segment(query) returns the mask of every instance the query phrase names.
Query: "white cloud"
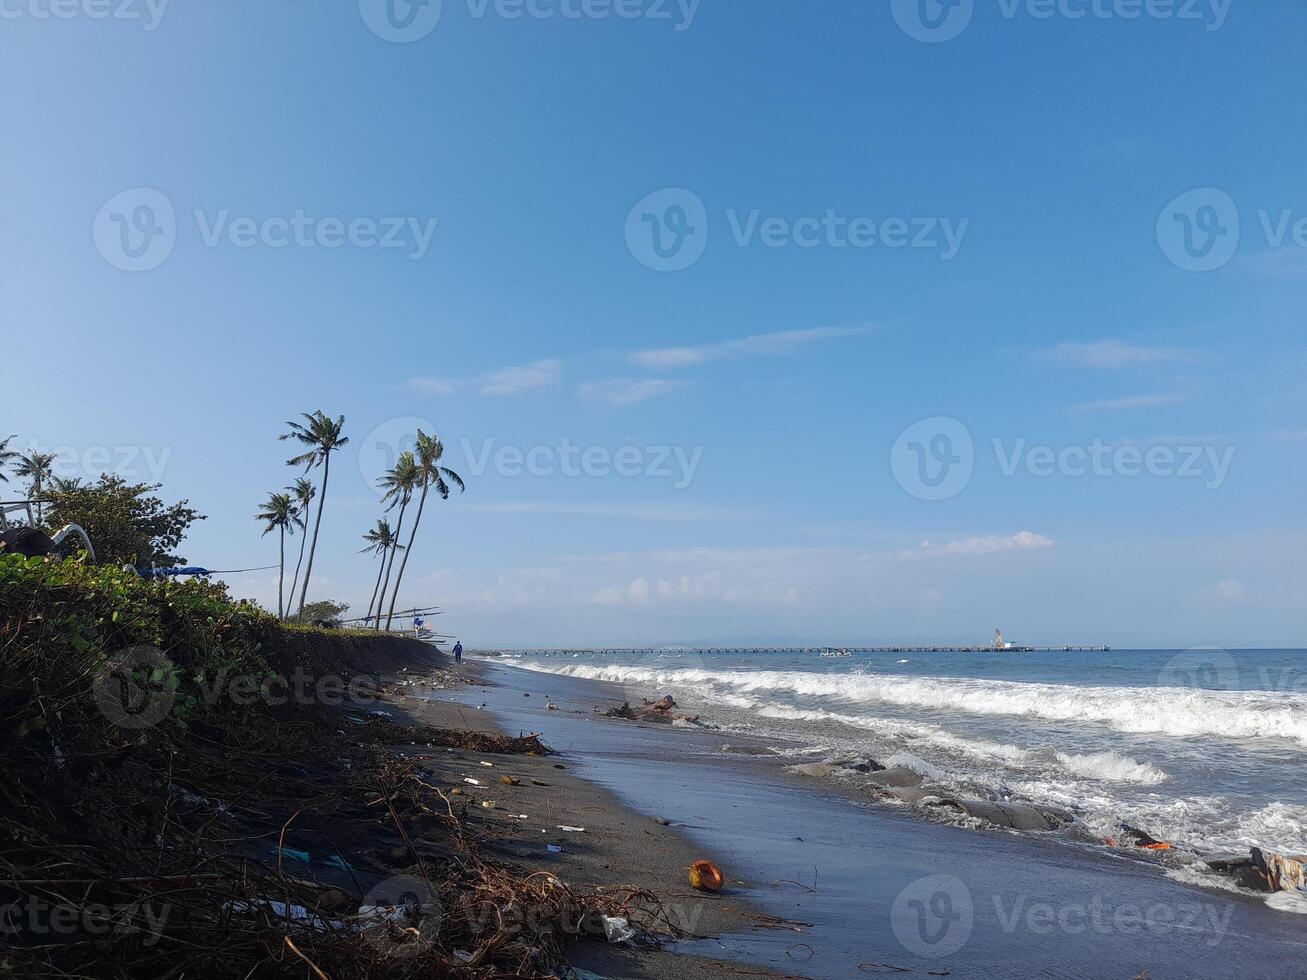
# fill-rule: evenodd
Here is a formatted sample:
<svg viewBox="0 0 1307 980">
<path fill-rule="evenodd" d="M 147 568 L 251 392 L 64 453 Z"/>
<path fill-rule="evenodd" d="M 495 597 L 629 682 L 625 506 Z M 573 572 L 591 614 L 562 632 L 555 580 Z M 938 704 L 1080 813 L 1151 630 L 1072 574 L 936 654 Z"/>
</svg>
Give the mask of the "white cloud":
<svg viewBox="0 0 1307 980">
<path fill-rule="evenodd" d="M 1203 591 L 1206 599 L 1235 604 L 1243 603 L 1247 597 L 1245 587 L 1239 579 L 1230 578 L 1219 582 Z"/>
<path fill-rule="evenodd" d="M 578 389 L 582 397 L 620 407 L 632 405 L 643 401 L 684 387 L 687 383 L 681 380 L 616 378 L 608 380 L 582 384 Z"/>
<path fill-rule="evenodd" d="M 1152 407 L 1168 406 L 1182 403 L 1187 400 L 1184 396 L 1165 394 L 1145 394 L 1081 403 L 1071 406 L 1076 411 L 1113 411 Z"/>
<path fill-rule="evenodd" d="M 507 396 L 556 384 L 561 380 L 563 361 L 549 358 L 524 365 L 506 367 L 483 375 L 460 379 L 419 377 L 410 379 L 408 383 L 410 388 L 424 394 L 443 396 L 453 395 L 461 391 L 476 390 L 483 394 L 495 396 Z"/>
<path fill-rule="evenodd" d="M 1098 369 L 1115 369 L 1171 363 L 1191 363 L 1198 359 L 1195 351 L 1182 348 L 1133 344 L 1117 340 L 1102 340 L 1088 343 L 1063 343 L 1041 352 L 1042 357 Z"/>
<path fill-rule="evenodd" d="M 651 369 L 665 369 L 691 366 L 733 356 L 772 356 L 790 353 L 817 342 L 859 335 L 867 331 L 868 327 L 819 327 L 809 329 L 772 332 L 714 344 L 641 350 L 628 354 L 628 361 L 638 366 Z"/>
<path fill-rule="evenodd" d="M 918 549 L 901 553 L 905 557 L 977 556 L 1016 551 L 1040 550 L 1053 547 L 1055 542 L 1048 537 L 1029 531 L 1021 531 L 1009 537 L 997 536 L 975 536 L 951 540 L 943 544 L 936 544 L 929 541 L 922 542 Z"/>
</svg>

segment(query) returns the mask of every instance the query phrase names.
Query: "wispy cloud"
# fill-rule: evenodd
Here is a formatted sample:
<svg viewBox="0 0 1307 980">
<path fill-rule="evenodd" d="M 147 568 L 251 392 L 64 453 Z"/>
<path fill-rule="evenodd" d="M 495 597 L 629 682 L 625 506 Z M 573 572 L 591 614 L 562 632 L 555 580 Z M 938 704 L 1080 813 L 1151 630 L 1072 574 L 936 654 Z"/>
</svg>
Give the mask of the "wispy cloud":
<svg viewBox="0 0 1307 980">
<path fill-rule="evenodd" d="M 632 405 L 686 386 L 687 382 L 681 380 L 663 379 L 646 379 L 616 378 L 603 381 L 589 382 L 581 385 L 578 389 L 582 397 L 620 407 Z"/>
<path fill-rule="evenodd" d="M 424 394 L 444 396 L 471 390 L 494 396 L 507 396 L 556 384 L 561 380 L 563 363 L 560 359 L 538 361 L 523 365 L 506 367 L 483 375 L 464 378 L 440 378 L 420 377 L 409 379 L 408 384 L 410 388 Z"/>
<path fill-rule="evenodd" d="M 1021 531 L 1011 536 L 975 536 L 951 540 L 943 544 L 924 541 L 917 549 L 902 552 L 902 557 L 913 558 L 928 558 L 950 556 L 981 556 L 1007 552 L 1040 550 L 1054 547 L 1055 542 L 1048 537 L 1029 531 Z"/>
<path fill-rule="evenodd" d="M 809 329 L 772 332 L 714 344 L 650 349 L 633 352 L 627 356 L 631 364 L 650 369 L 664 369 L 693 366 L 724 358 L 742 356 L 770 356 L 788 354 L 815 343 L 867 333 L 868 327 L 819 327 Z"/>
<path fill-rule="evenodd" d="M 1186 348 L 1143 345 L 1108 339 L 1087 343 L 1062 343 L 1041 352 L 1041 356 L 1047 359 L 1098 369 L 1119 369 L 1160 364 L 1186 364 L 1198 361 L 1198 352 Z"/>
<path fill-rule="evenodd" d="M 1074 411 L 1113 411 L 1174 405 L 1182 403 L 1188 399 L 1184 396 L 1171 394 L 1144 394 L 1082 403 L 1071 406 Z"/>
</svg>

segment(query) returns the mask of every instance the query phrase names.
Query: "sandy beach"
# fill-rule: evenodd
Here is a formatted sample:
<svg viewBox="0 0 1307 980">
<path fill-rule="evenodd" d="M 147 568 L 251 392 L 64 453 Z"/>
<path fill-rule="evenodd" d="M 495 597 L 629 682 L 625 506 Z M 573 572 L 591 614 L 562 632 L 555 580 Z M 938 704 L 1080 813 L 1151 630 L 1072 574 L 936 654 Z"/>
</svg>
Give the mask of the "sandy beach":
<svg viewBox="0 0 1307 980">
<path fill-rule="evenodd" d="M 1077 851 L 1036 837 L 935 824 L 785 771 L 787 760 L 750 740 L 709 730 L 597 718 L 595 708 L 619 701 L 630 692 L 596 683 L 477 663 L 464 665 L 470 686 L 404 700 L 453 724 L 496 725 L 509 734 L 538 731 L 559 756 L 530 762 L 549 788 L 489 787 L 497 805 L 535 815 L 520 824 L 491 817 L 505 833 L 496 846 L 512 859 L 596 881 L 643 883 L 685 906 L 704 939 L 673 944 L 656 956 L 577 946 L 574 963 L 605 976 L 668 976 L 694 973 L 697 955 L 729 959 L 740 969 L 819 978 L 900 973 L 984 977 L 1307 977 L 1307 949 L 1296 916 L 1280 915 L 1241 895 L 1185 885 L 1152 868 L 1105 852 Z M 683 883 L 688 861 L 707 855 L 722 864 L 731 885 L 721 899 L 700 900 Z M 450 781 L 479 760 L 463 757 L 439 766 Z M 784 928 L 759 928 L 759 913 L 790 923 Z M 585 834 L 557 832 L 556 824 L 585 825 Z M 545 842 L 561 843 L 563 854 L 548 854 Z"/>
</svg>

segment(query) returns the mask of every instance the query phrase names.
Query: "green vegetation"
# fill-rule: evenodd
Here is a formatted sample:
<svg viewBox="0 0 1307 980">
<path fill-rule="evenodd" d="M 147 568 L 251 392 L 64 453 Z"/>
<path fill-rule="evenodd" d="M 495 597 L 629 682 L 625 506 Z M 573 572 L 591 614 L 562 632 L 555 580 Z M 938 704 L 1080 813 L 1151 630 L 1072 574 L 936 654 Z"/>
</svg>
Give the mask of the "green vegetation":
<svg viewBox="0 0 1307 980">
<path fill-rule="evenodd" d="M 44 516 L 44 527 L 54 530 L 71 523 L 83 527 L 91 538 L 99 562 L 108 565 L 175 567 L 185 564 L 186 560 L 174 552 L 194 522 L 207 519 L 184 500 L 167 506 L 155 492 L 162 488 L 159 484 L 132 484 L 116 475 L 103 475 L 97 482 L 57 481 L 44 493 L 48 503 Z"/>
</svg>

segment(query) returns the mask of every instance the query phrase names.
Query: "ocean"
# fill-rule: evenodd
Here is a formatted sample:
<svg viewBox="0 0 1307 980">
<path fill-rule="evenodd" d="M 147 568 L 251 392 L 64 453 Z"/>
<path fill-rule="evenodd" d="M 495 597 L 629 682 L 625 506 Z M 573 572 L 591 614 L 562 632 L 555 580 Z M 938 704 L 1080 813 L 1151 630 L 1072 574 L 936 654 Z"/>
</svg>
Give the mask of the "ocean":
<svg viewBox="0 0 1307 980">
<path fill-rule="evenodd" d="M 681 706 L 722 731 L 774 738 L 776 750 L 803 762 L 869 757 L 884 765 L 905 765 L 962 794 L 1069 807 L 1100 838 L 1118 837 L 1123 822 L 1201 857 L 1246 855 L 1251 845 L 1291 854 L 1307 854 L 1307 650 L 1114 650 L 1109 652 L 865 653 L 838 658 L 782 653 L 736 654 L 677 649 L 648 653 L 522 653 L 501 655 L 515 667 L 624 684 L 632 701 L 671 692 Z"/>
</svg>

